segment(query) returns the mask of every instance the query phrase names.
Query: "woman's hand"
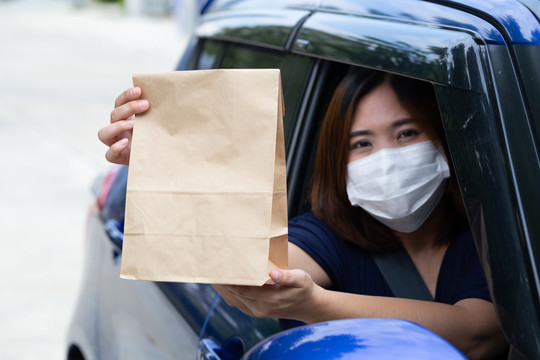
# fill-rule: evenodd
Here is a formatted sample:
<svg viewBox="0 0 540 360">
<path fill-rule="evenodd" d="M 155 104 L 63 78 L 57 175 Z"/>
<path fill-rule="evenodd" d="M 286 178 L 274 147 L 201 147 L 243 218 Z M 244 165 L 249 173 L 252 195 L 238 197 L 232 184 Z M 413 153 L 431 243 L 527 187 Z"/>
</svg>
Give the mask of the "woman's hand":
<svg viewBox="0 0 540 360">
<path fill-rule="evenodd" d="M 142 93 L 140 87 L 134 87 L 123 92 L 115 101 L 115 109 L 111 112 L 110 119 L 110 124 L 99 130 L 98 137 L 105 145 L 110 146 L 105 155 L 106 159 L 110 162 L 119 164 L 128 165 L 130 156 L 131 142 L 135 114 L 138 114 L 147 111 L 150 106 L 148 100 L 139 100 Z"/>
<path fill-rule="evenodd" d="M 222 285 L 213 285 L 214 289 L 218 292 L 229 305 L 237 308 L 248 315 L 256 317 L 269 317 L 293 319 L 304 321 L 308 321 L 311 314 L 316 310 L 314 304 L 316 303 L 315 296 L 321 288 L 316 285 L 309 274 L 302 270 L 291 270 L 275 269 L 270 272 L 270 276 L 274 284 L 266 284 L 261 287 Z"/>
</svg>

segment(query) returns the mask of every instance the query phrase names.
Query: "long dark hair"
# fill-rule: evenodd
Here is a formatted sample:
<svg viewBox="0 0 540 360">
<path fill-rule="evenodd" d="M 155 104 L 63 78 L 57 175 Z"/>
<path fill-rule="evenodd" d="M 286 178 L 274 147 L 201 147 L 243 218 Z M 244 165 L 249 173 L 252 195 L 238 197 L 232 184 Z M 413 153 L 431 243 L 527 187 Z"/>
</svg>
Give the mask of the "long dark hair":
<svg viewBox="0 0 540 360">
<path fill-rule="evenodd" d="M 401 105 L 411 113 L 432 141 L 440 143 L 443 147 L 451 169 L 451 176 L 442 203 L 445 207 L 445 223 L 441 233 L 440 241 L 445 242 L 455 237 L 456 233 L 463 230 L 467 223 L 464 208 L 451 163 L 436 99 L 433 87 L 430 83 L 374 70 L 356 68 L 347 74 L 335 90 L 321 128 L 311 186 L 311 205 L 315 215 L 331 227 L 338 236 L 353 242 L 370 251 L 376 252 L 389 251 L 401 248 L 401 244 L 391 229 L 380 223 L 359 207 L 351 206 L 347 194 L 346 187 L 347 167 L 349 151 L 349 136 L 355 110 L 360 100 L 383 82 L 388 81 L 396 93 Z"/>
</svg>

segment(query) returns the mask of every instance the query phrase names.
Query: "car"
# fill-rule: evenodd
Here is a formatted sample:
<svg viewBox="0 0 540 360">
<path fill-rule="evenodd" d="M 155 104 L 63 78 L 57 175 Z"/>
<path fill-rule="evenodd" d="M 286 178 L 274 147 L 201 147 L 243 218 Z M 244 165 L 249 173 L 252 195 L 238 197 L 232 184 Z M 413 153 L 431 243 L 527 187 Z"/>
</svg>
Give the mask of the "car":
<svg viewBox="0 0 540 360">
<path fill-rule="evenodd" d="M 213 2 L 201 20 L 176 70 L 227 68 L 277 68 L 281 69 L 285 106 L 284 128 L 287 160 L 288 212 L 290 218 L 309 210 L 306 196 L 320 124 L 334 87 L 351 67 L 368 67 L 431 82 L 435 90 L 451 155 L 477 248 L 503 332 L 510 345 L 508 359 L 540 359 L 540 192 L 538 188 L 540 169 L 540 3 L 533 0 L 399 0 L 273 0 L 218 1 Z M 95 182 L 96 201 L 89 207 L 83 284 L 69 330 L 66 346 L 66 359 L 215 359 L 264 358 L 260 351 L 278 346 L 281 352 L 272 356 L 292 359 L 291 338 L 314 345 L 302 348 L 309 358 L 341 358 L 360 350 L 351 345 L 376 335 L 357 332 L 372 327 L 361 322 L 369 319 L 348 320 L 347 327 L 340 321 L 285 329 L 292 326 L 276 319 L 252 318 L 227 305 L 209 285 L 165 282 L 130 281 L 119 278 L 128 167 L 116 166 Z M 415 352 L 411 349 L 399 352 L 404 359 Z M 387 338 L 384 347 L 398 346 L 391 338 Z M 306 337 L 316 332 L 318 341 L 309 342 Z M 397 323 L 379 320 L 383 328 Z M 413 333 L 414 323 L 409 325 L 404 332 Z M 322 342 L 325 332 L 330 340 Z M 316 351 L 324 345 L 328 351 Z"/>
</svg>

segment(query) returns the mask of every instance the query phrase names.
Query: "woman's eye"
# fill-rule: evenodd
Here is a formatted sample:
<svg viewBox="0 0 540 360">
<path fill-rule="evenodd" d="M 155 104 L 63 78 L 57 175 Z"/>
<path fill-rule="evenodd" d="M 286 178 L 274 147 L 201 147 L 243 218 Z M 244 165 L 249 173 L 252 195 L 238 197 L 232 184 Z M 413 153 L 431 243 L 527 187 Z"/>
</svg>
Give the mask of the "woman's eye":
<svg viewBox="0 0 540 360">
<path fill-rule="evenodd" d="M 405 138 L 417 135 L 419 135 L 419 132 L 416 130 L 412 129 L 408 129 L 403 131 L 399 134 L 398 138 Z"/>
<path fill-rule="evenodd" d="M 351 149 L 362 148 L 364 148 L 369 146 L 372 144 L 368 141 L 364 140 L 360 140 L 355 142 L 351 145 Z"/>
</svg>

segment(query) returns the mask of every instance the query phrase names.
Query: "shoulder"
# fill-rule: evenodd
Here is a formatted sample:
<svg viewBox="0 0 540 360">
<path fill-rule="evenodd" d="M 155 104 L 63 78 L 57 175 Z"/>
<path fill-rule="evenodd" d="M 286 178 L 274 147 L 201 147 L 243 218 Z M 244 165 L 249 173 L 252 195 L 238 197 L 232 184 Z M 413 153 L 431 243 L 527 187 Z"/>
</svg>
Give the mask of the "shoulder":
<svg viewBox="0 0 540 360">
<path fill-rule="evenodd" d="M 314 213 L 310 211 L 295 218 L 289 221 L 288 228 L 288 234 L 289 242 L 293 243 L 298 246 L 320 264 L 323 259 L 335 256 L 338 251 L 339 253 L 344 244 L 330 228 L 322 221 L 316 217 Z"/>
<path fill-rule="evenodd" d="M 392 296 L 388 288 L 369 253 L 357 245 L 338 236 L 322 221 L 315 216 L 313 212 L 309 212 L 292 219 L 289 223 L 289 241 L 297 246 L 306 253 L 323 269 L 330 279 L 334 290 L 353 293 L 386 296 Z"/>
<path fill-rule="evenodd" d="M 313 212 L 309 211 L 290 220 L 288 224 L 289 228 L 289 236 L 298 237 L 309 235 L 315 236 L 321 238 L 336 239 L 337 237 L 333 231 L 324 222 L 317 218 Z"/>
</svg>

